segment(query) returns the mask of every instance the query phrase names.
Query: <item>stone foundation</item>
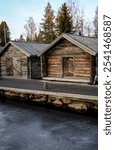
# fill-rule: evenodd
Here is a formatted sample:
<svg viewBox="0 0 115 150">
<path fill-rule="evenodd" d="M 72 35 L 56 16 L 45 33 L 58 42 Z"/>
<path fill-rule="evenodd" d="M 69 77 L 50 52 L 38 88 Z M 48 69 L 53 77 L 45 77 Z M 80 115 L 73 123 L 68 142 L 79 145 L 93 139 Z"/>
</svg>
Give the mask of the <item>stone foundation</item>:
<svg viewBox="0 0 115 150">
<path fill-rule="evenodd" d="M 0 99 L 9 99 L 13 100 L 28 101 L 37 102 L 37 103 L 50 105 L 60 108 L 65 108 L 81 113 L 85 113 L 90 109 L 91 109 L 97 112 L 98 110 L 98 105 L 96 101 L 88 102 L 87 100 L 83 99 L 73 98 L 69 98 L 65 96 L 65 98 L 63 95 L 63 97 L 51 95 L 39 94 L 34 94 L 30 93 L 13 91 L 7 90 L 0 90 Z"/>
</svg>

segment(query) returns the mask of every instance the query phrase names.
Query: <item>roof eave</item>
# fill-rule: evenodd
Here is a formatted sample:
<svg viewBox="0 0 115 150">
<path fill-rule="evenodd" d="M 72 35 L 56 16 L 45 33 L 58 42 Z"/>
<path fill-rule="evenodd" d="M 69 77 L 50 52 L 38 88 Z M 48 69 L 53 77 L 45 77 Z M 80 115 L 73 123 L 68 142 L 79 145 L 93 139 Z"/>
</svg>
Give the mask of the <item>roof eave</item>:
<svg viewBox="0 0 115 150">
<path fill-rule="evenodd" d="M 66 34 L 64 33 L 61 35 L 56 39 L 43 51 L 41 55 L 42 55 L 46 52 L 53 46 L 61 39 L 64 38 L 77 46 L 78 46 L 85 51 L 90 54 L 94 56 L 98 53 L 94 51 L 81 43 L 75 40 Z M 40 56 L 39 54 L 38 56 Z"/>
<path fill-rule="evenodd" d="M 97 54 L 96 52 L 86 46 L 79 42 L 75 40 L 66 34 L 63 34 L 62 36 L 69 41 L 77 46 L 78 46 L 85 51 L 94 56 Z"/>
<path fill-rule="evenodd" d="M 4 51 L 10 44 L 13 45 L 13 46 L 21 51 L 23 52 L 21 53 L 23 53 L 28 57 L 30 57 L 30 55 L 24 51 L 22 50 L 24 49 L 22 49 L 15 44 L 11 41 L 9 41 L 5 46 L 1 52 L 0 54 L 2 54 Z"/>
<path fill-rule="evenodd" d="M 45 50 L 44 48 L 44 51 L 39 55 L 37 56 L 40 56 L 44 54 L 46 52 L 53 46 L 62 38 L 64 37 L 61 35 L 53 41 Z"/>
<path fill-rule="evenodd" d="M 28 57 L 30 57 L 30 54 L 25 51 L 15 44 L 16 43 L 10 42 L 14 47 L 18 49 L 24 54 Z"/>
</svg>

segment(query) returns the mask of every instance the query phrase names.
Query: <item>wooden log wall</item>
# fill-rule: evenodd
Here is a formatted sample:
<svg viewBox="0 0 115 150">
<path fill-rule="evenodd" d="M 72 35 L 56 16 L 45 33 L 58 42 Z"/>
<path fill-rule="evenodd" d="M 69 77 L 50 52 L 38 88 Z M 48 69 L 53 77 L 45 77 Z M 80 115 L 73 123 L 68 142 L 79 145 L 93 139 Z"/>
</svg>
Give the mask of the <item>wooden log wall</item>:
<svg viewBox="0 0 115 150">
<path fill-rule="evenodd" d="M 73 58 L 73 66 L 74 64 L 73 76 L 68 77 L 71 78 L 80 79 L 89 80 L 90 80 L 91 76 L 92 66 L 92 56 L 83 50 L 76 46 L 70 42 L 64 39 L 60 40 L 55 46 L 45 54 L 47 68 L 46 71 L 47 77 L 64 77 L 63 72 L 63 58 Z"/>
<path fill-rule="evenodd" d="M 27 56 L 24 54 L 19 50 L 15 48 L 11 45 L 3 52 L 3 54 L 1 56 L 1 77 L 6 77 L 21 78 L 27 79 L 28 77 L 27 59 Z"/>
</svg>

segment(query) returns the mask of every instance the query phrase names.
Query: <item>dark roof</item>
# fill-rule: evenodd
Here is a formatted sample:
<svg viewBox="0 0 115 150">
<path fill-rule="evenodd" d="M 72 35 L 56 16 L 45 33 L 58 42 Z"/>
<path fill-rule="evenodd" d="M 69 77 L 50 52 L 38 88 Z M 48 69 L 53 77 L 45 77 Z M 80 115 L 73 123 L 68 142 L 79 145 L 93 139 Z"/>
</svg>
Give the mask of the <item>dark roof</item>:
<svg viewBox="0 0 115 150">
<path fill-rule="evenodd" d="M 82 36 L 78 36 L 74 34 L 70 34 L 66 33 L 68 34 L 63 34 L 60 36 L 55 40 L 46 48 L 44 52 L 48 51 L 51 47 L 55 45 L 57 42 L 63 38 L 64 38 L 74 44 L 90 54 L 95 56 L 98 52 L 98 40 L 97 38 Z"/>
<path fill-rule="evenodd" d="M 98 52 L 98 39 L 97 38 L 82 36 L 75 36 L 77 35 L 68 34 L 68 36 L 77 41 L 86 46 L 92 50 L 96 52 Z"/>
<path fill-rule="evenodd" d="M 49 44 L 37 43 L 23 42 L 11 41 L 7 44 L 6 45 L 3 49 L 2 52 L 6 49 L 5 48 L 11 44 L 12 45 L 16 48 L 18 49 L 23 53 L 29 57 L 32 56 L 37 56 L 35 55 L 40 56 L 43 52 L 45 48 L 46 50 L 46 46 L 47 48 Z"/>
</svg>

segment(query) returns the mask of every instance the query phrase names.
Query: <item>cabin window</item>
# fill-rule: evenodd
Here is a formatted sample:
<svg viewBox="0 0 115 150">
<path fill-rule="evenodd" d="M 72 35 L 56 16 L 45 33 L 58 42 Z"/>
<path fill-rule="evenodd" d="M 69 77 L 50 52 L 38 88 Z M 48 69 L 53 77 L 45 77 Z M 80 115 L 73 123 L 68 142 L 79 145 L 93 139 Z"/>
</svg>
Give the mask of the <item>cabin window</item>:
<svg viewBox="0 0 115 150">
<path fill-rule="evenodd" d="M 74 68 L 75 70 L 74 65 L 74 61 L 73 57 L 64 57 L 63 59 L 62 57 L 63 71 L 63 77 L 73 77 L 74 75 Z"/>
</svg>

